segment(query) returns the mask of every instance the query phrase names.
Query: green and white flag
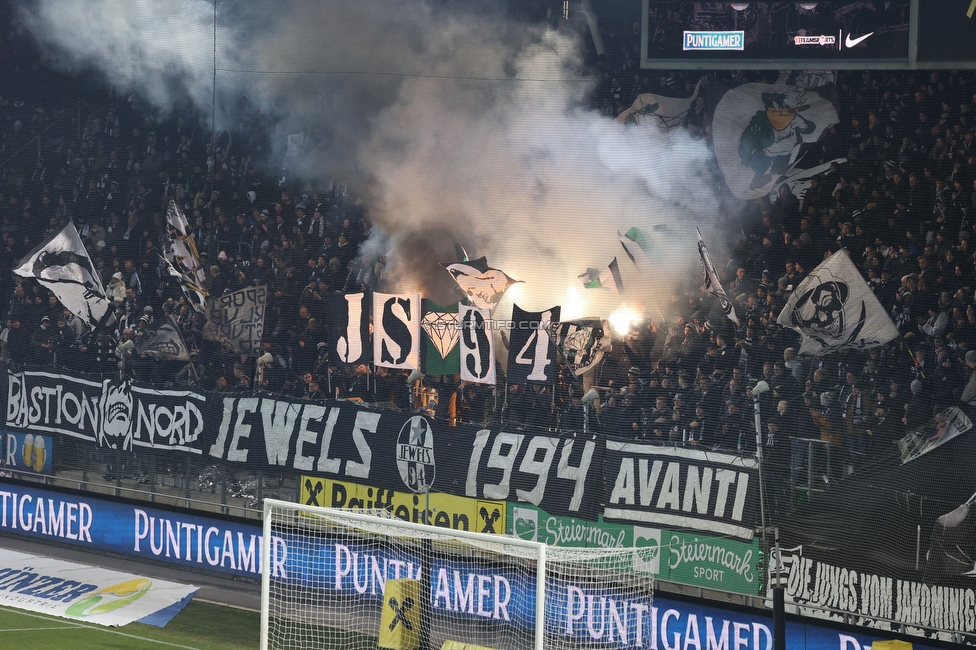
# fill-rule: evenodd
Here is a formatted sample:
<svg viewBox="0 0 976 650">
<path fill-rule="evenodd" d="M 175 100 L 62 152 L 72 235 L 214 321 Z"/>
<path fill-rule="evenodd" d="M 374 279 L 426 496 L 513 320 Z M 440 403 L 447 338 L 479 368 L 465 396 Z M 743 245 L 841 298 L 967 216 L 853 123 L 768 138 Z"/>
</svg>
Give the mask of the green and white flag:
<svg viewBox="0 0 976 650">
<path fill-rule="evenodd" d="M 706 292 L 719 298 L 721 306 L 725 314 L 738 326 L 739 322 L 733 306 L 727 294 L 722 285 L 719 277 L 712 262 L 700 232 L 696 227 L 698 238 L 698 247 L 700 255 L 704 278 L 704 284 Z"/>
<path fill-rule="evenodd" d="M 833 86 L 814 88 L 783 84 L 773 85 L 750 83 L 728 90 L 716 107 L 712 128 L 715 153 L 728 187 L 738 199 L 754 199 L 769 193 L 777 183 L 793 175 L 801 162 L 801 145 L 817 142 L 828 127 L 839 122 L 838 112 L 833 102 Z M 802 167 L 811 166 L 817 162 L 812 159 Z"/>
<path fill-rule="evenodd" d="M 458 374 L 460 366 L 460 355 L 458 345 L 460 334 L 460 326 L 457 302 L 446 307 L 428 299 L 422 299 L 423 311 L 421 326 L 424 341 L 422 349 L 424 373 L 432 376 Z"/>
<path fill-rule="evenodd" d="M 650 263 L 649 259 L 653 244 L 651 238 L 648 233 L 641 229 L 636 227 L 632 227 L 622 234 L 618 230 L 618 239 L 623 247 L 625 252 L 629 258 L 640 270 L 644 270 L 648 268 Z"/>
<path fill-rule="evenodd" d="M 638 96 L 631 107 L 616 116 L 615 121 L 629 125 L 636 125 L 653 124 L 663 131 L 667 131 L 681 126 L 691 106 L 699 95 L 702 82 L 698 82 L 691 96 L 684 98 L 675 98 L 658 95 L 651 93 L 644 93 Z"/>
<path fill-rule="evenodd" d="M 583 281 L 585 288 L 589 289 L 598 288 L 613 288 L 619 293 L 623 293 L 624 288 L 620 275 L 616 257 L 614 258 L 606 269 L 588 268 L 586 272 L 577 276 Z"/>
</svg>

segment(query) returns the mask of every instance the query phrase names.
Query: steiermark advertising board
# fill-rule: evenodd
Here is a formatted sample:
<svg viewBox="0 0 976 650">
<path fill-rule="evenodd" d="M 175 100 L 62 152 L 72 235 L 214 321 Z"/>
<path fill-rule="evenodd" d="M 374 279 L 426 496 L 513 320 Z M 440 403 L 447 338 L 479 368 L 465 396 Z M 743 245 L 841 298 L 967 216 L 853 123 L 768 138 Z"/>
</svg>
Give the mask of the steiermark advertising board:
<svg viewBox="0 0 976 650">
<path fill-rule="evenodd" d="M 509 502 L 505 532 L 523 539 L 543 541 L 554 546 L 597 548 L 633 548 L 632 570 L 650 575 L 661 580 L 756 596 L 759 591 L 758 569 L 759 549 L 758 539 L 748 543 L 740 541 L 636 525 L 589 521 L 577 518 L 551 515 L 542 509 L 530 505 Z"/>
</svg>

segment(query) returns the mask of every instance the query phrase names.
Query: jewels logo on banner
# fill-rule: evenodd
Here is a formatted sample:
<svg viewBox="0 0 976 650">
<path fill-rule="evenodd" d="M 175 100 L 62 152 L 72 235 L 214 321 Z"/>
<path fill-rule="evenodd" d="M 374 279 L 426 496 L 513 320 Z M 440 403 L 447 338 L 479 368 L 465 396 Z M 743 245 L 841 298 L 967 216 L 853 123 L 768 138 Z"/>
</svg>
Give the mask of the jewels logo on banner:
<svg viewBox="0 0 976 650">
<path fill-rule="evenodd" d="M 458 375 L 460 363 L 460 354 L 458 347 L 460 336 L 460 327 L 457 303 L 447 306 L 442 306 L 429 299 L 423 299 L 422 304 L 424 312 L 421 324 L 423 332 L 423 372 L 427 375 Z"/>
<path fill-rule="evenodd" d="M 420 294 L 395 294 L 373 293 L 373 363 L 377 366 L 401 369 L 420 369 L 420 350 L 422 314 Z"/>
<path fill-rule="evenodd" d="M 256 286 L 246 288 L 217 297 L 209 297 L 207 303 L 207 319 L 203 332 L 204 339 L 222 344 L 236 354 L 245 355 L 256 355 L 260 353 L 260 345 L 263 334 L 267 299 L 267 286 Z"/>
<path fill-rule="evenodd" d="M 608 439 L 606 443 L 604 519 L 615 521 L 627 521 L 708 532 L 752 540 L 758 519 L 759 499 L 758 463 L 755 459 L 694 449 L 672 448 Z"/>
<path fill-rule="evenodd" d="M 336 305 L 336 309 L 332 310 L 333 344 L 332 351 L 334 358 L 343 363 L 352 364 L 358 364 L 368 361 L 369 325 L 369 304 L 365 293 L 356 293 L 352 294 L 344 294 L 342 302 Z"/>
<path fill-rule="evenodd" d="M 508 382 L 517 384 L 532 383 L 554 383 L 558 373 L 557 349 L 550 336 L 552 323 L 559 321 L 561 308 L 557 306 L 541 312 L 528 312 L 513 304 L 513 312 L 512 316 L 513 328 L 510 333 L 508 371 Z"/>
<path fill-rule="evenodd" d="M 471 306 L 463 306 L 460 310 L 461 325 L 460 336 L 460 364 L 461 380 L 468 382 L 494 385 L 496 381 L 496 372 L 493 331 L 490 329 L 491 319 L 490 311 Z"/>
</svg>

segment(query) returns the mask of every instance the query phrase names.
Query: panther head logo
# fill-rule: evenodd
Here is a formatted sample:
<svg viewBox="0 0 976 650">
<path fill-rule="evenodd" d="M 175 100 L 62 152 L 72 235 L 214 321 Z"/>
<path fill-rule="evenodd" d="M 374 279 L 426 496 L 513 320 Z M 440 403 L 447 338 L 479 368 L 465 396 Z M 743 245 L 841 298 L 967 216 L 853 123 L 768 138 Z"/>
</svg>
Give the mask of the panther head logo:
<svg viewBox="0 0 976 650">
<path fill-rule="evenodd" d="M 102 387 L 101 406 L 102 421 L 98 436 L 100 446 L 116 449 L 126 450 L 131 448 L 132 442 L 131 422 L 133 401 L 129 382 L 113 382 L 109 380 L 105 380 Z"/>
</svg>

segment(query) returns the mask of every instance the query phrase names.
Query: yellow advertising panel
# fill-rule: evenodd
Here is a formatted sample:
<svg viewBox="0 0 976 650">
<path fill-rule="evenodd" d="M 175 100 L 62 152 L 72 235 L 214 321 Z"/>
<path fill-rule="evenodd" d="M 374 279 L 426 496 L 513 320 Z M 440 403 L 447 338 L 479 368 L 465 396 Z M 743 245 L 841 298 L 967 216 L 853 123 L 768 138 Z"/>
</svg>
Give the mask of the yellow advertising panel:
<svg viewBox="0 0 976 650">
<path fill-rule="evenodd" d="M 301 504 L 341 509 L 386 510 L 399 520 L 424 524 L 424 512 L 427 497 L 423 494 L 379 488 L 331 479 L 308 476 L 301 476 Z M 427 520 L 432 525 L 451 529 L 504 535 L 506 527 L 506 504 L 502 501 L 482 500 L 431 492 L 429 496 L 429 512 Z"/>
<path fill-rule="evenodd" d="M 441 650 L 496 650 L 492 648 L 465 643 L 458 641 L 447 640 L 441 647 Z"/>
<path fill-rule="evenodd" d="M 384 601 L 380 625 L 378 647 L 395 650 L 417 650 L 420 646 L 420 632 L 421 610 L 423 605 L 421 581 L 411 579 L 395 579 L 386 581 L 383 597 Z"/>
</svg>

